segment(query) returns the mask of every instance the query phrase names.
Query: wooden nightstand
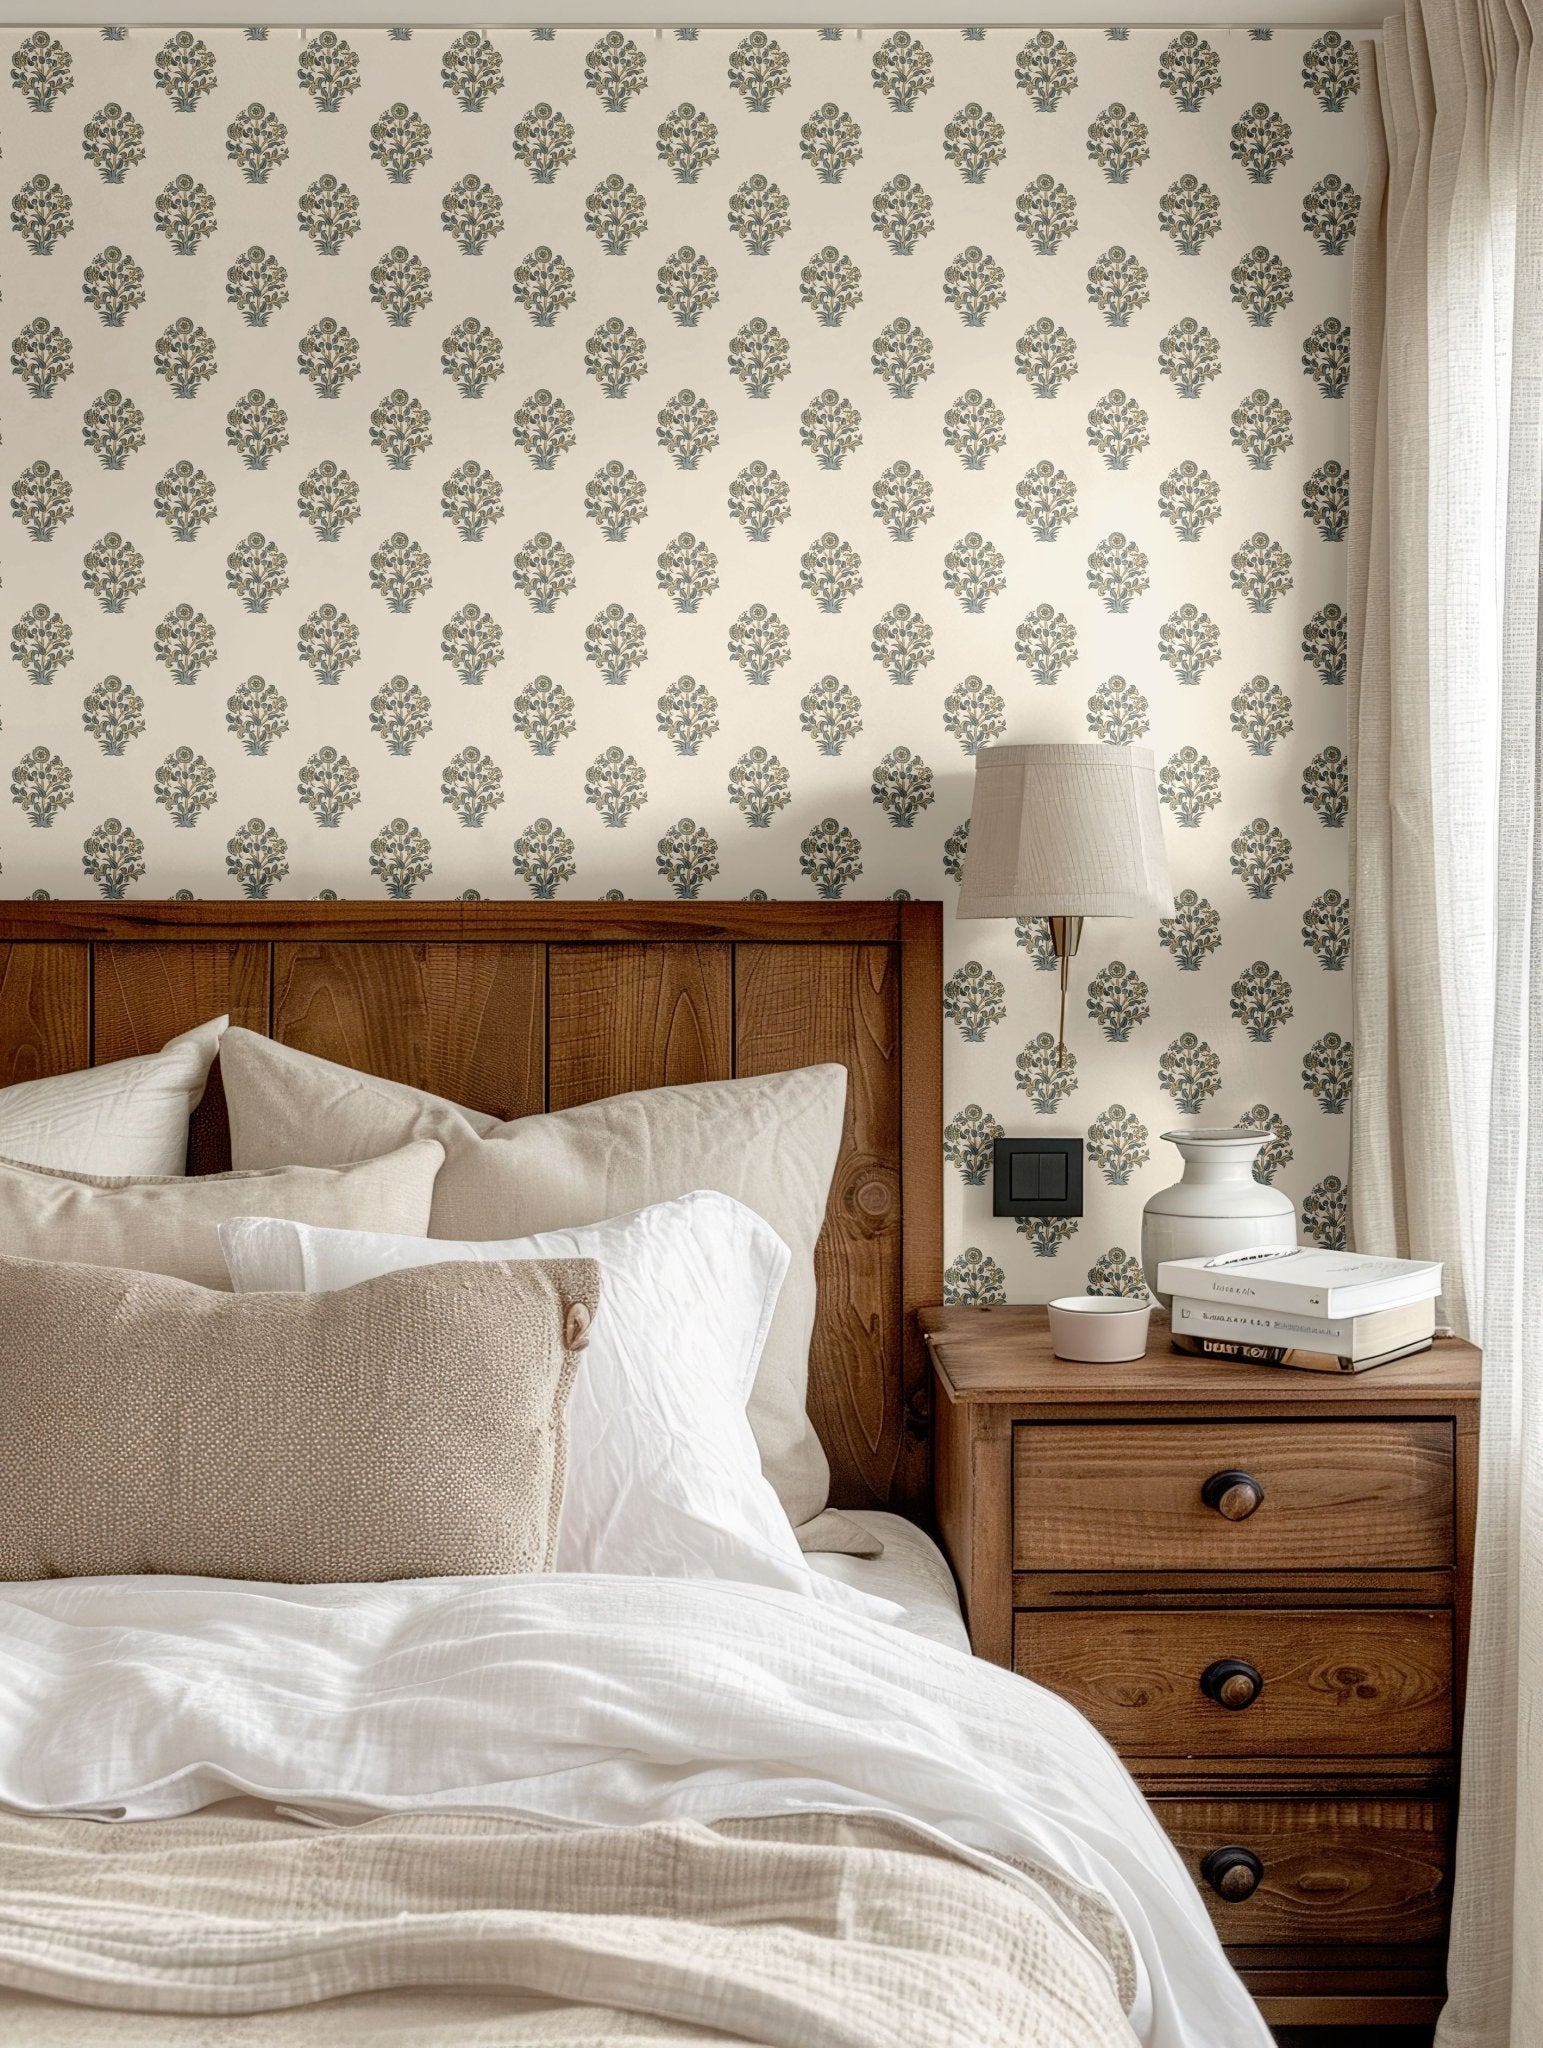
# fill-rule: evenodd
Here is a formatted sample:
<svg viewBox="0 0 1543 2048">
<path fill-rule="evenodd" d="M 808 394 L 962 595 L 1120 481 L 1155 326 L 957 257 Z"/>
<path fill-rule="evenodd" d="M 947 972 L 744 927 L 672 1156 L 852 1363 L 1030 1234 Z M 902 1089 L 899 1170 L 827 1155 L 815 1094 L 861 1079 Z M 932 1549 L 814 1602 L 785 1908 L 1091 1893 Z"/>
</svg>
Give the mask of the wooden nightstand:
<svg viewBox="0 0 1543 2048">
<path fill-rule="evenodd" d="M 1272 2024 L 1416 2024 L 1433 2019 L 1442 1998 L 1469 1604 L 1480 1369 L 1477 1350 L 1457 1341 L 1361 1375 L 1337 1377 L 1179 1357 L 1156 1316 L 1148 1357 L 1131 1365 L 1077 1365 L 1053 1359 L 1043 1308 L 921 1310 L 937 1383 L 935 1476 L 938 1522 L 961 1589 L 974 1649 L 1067 1697 L 1115 1744 L 1196 1876 L 1231 1958 Z"/>
</svg>

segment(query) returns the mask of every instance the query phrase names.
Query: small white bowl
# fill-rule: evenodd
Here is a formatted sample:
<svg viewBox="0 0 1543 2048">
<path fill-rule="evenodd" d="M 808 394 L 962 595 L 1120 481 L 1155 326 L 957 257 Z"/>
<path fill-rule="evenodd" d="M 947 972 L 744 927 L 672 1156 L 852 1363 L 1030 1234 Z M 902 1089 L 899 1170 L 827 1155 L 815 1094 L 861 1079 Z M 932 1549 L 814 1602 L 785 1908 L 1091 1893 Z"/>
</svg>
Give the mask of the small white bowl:
<svg viewBox="0 0 1543 2048">
<path fill-rule="evenodd" d="M 1151 1306 L 1150 1301 L 1133 1302 L 1129 1297 L 1083 1295 L 1056 1299 L 1047 1306 L 1054 1356 L 1065 1361 L 1107 1363 L 1137 1360 L 1146 1354 Z"/>
</svg>

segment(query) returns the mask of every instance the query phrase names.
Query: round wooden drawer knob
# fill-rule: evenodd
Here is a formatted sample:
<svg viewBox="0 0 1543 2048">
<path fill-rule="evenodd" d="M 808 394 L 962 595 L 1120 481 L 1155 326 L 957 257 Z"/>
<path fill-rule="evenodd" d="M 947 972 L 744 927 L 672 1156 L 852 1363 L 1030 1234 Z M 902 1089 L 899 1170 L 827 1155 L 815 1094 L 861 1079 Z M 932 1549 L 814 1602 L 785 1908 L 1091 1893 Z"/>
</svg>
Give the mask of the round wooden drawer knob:
<svg viewBox="0 0 1543 2048">
<path fill-rule="evenodd" d="M 1234 1902 L 1244 1900 L 1252 1895 L 1263 1877 L 1263 1864 L 1255 1853 L 1243 1846 L 1229 1845 L 1210 1850 L 1201 1861 L 1200 1873 L 1205 1883 L 1222 1898 Z"/>
<path fill-rule="evenodd" d="M 1211 1664 L 1201 1675 L 1200 1683 L 1203 1693 L 1228 1711 L 1240 1711 L 1252 1705 L 1262 1692 L 1263 1679 L 1258 1669 L 1245 1661 L 1234 1659 L 1221 1659 Z"/>
<path fill-rule="evenodd" d="M 1243 1470 L 1226 1470 L 1214 1474 L 1206 1480 L 1201 1490 L 1203 1502 L 1224 1518 L 1234 1522 L 1241 1521 L 1252 1515 L 1263 1502 L 1265 1490 L 1253 1476 Z"/>
</svg>

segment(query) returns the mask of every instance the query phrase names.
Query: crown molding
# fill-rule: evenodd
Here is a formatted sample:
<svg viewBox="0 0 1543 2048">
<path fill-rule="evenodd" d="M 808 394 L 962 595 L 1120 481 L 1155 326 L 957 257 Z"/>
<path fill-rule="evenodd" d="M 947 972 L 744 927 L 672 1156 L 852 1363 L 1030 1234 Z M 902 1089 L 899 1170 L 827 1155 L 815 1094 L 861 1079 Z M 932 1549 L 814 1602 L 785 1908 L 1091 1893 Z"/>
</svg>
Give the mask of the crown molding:
<svg viewBox="0 0 1543 2048">
<path fill-rule="evenodd" d="M 856 32 L 905 26 L 952 33 L 966 20 L 974 25 L 1011 28 L 1128 26 L 1158 28 L 1335 28 L 1366 33 L 1378 27 L 1392 0 L 1349 0 L 1327 14 L 1324 0 L 1235 0 L 1224 18 L 1173 12 L 1172 0 L 1129 0 L 1114 14 L 1106 4 L 1077 5 L 1075 0 L 1055 0 L 1053 21 L 1025 18 L 1021 0 L 970 0 L 968 14 L 941 20 L 938 0 L 907 6 L 896 0 L 864 5 L 864 0 L 772 0 L 769 6 L 721 4 L 691 8 L 662 22 L 658 6 L 554 0 L 488 10 L 486 5 L 451 4 L 450 0 L 417 0 L 417 5 L 393 5 L 390 0 L 334 0 L 326 13 L 308 23 L 297 19 L 293 0 L 239 0 L 239 20 L 212 22 L 208 0 L 142 0 L 142 5 L 114 5 L 110 20 L 130 27 L 240 27 L 248 24 L 284 28 L 395 26 L 513 28 L 544 26 L 586 29 L 617 26 L 664 35 L 675 26 L 801 28 L 841 25 Z M 105 16 L 83 17 L 78 0 L 10 0 L 3 10 L 17 26 L 98 28 Z"/>
</svg>

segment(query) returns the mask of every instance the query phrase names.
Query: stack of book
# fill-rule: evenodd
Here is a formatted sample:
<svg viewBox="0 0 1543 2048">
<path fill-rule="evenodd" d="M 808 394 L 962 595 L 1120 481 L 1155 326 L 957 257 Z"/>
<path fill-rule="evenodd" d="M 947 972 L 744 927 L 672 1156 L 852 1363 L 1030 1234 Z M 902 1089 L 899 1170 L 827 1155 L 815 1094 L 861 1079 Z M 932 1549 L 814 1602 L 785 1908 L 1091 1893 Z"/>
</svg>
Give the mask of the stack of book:
<svg viewBox="0 0 1543 2048">
<path fill-rule="evenodd" d="M 1170 1296 L 1173 1349 L 1187 1354 L 1325 1372 L 1361 1372 L 1431 1347 L 1442 1268 L 1439 1263 L 1364 1256 L 1309 1247 L 1270 1247 L 1207 1258 L 1163 1261 L 1158 1269 L 1158 1290 Z"/>
</svg>

